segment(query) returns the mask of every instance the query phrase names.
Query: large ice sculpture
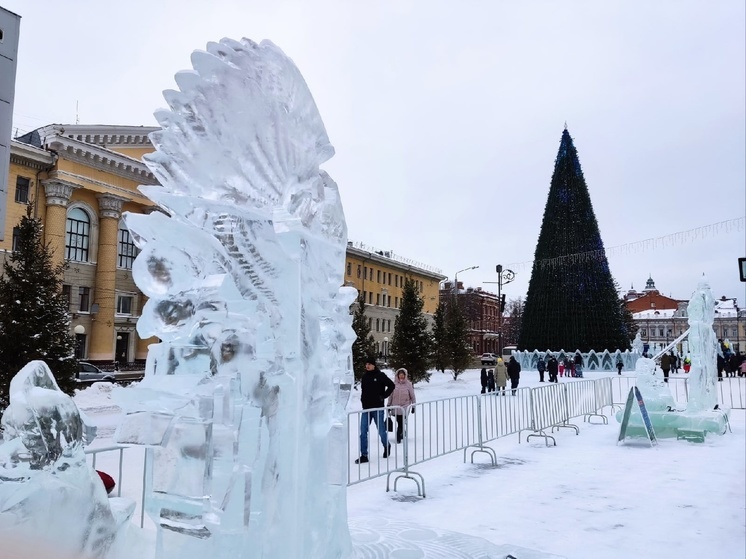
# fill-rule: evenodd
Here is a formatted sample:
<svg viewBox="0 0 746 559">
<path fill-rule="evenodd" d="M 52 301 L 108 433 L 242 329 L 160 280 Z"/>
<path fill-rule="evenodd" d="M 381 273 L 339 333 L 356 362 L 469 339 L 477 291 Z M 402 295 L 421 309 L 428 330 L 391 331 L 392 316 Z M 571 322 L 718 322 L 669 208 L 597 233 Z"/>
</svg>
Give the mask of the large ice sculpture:
<svg viewBox="0 0 746 559">
<path fill-rule="evenodd" d="M 121 499 L 108 499 L 99 475 L 86 464 L 84 452 L 84 425 L 74 401 L 61 391 L 47 365 L 41 361 L 31 361 L 11 380 L 9 392 L 10 402 L 2 417 L 3 443 L 0 447 L 0 545 L 3 559 L 18 559 L 34 557 L 53 557 L 63 559 L 105 559 L 124 558 L 122 547 L 126 537 L 128 521 L 134 510 L 134 502 Z"/>
<path fill-rule="evenodd" d="M 718 407 L 716 358 L 718 346 L 713 328 L 715 304 L 708 281 L 703 277 L 688 304 L 689 328 L 688 338 L 692 362 L 692 366 L 687 382 L 688 401 L 685 408 L 674 402 L 669 387 L 660 376 L 654 374 L 655 364 L 652 359 L 640 358 L 637 363 L 638 386 L 643 397 L 655 433 L 658 438 L 674 437 L 702 440 L 706 433 L 724 434 L 727 429 L 729 410 Z M 640 413 L 633 410 L 627 430 L 629 436 L 646 436 Z M 618 422 L 622 420 L 623 413 L 623 409 L 616 414 Z"/>
<path fill-rule="evenodd" d="M 688 397 L 687 412 L 698 412 L 714 409 L 718 402 L 716 389 L 717 383 L 717 359 L 718 343 L 713 327 L 715 308 L 716 304 L 708 283 L 703 277 L 689 302 L 687 310 L 689 326 L 689 334 L 688 338 L 691 361 L 691 366 L 688 382 Z"/>
<path fill-rule="evenodd" d="M 125 214 L 125 219 L 141 252 L 132 268 L 136 283 L 149 299 L 136 328 L 142 337 L 157 336 L 162 342 L 150 346 L 145 377 L 138 387 L 115 390 L 113 396 L 128 413 L 115 436 L 120 443 L 147 445 L 146 509 L 158 528 L 156 558 L 228 557 L 245 559 L 334 558 L 353 555 L 346 514 L 346 446 L 345 409 L 352 381 L 351 348 L 354 337 L 349 310 L 357 291 L 342 286 L 347 232 L 337 185 L 319 166 L 334 154 L 312 96 L 296 66 L 273 43 L 223 39 L 192 55 L 193 70 L 176 74 L 180 91 L 164 92 L 170 109 L 155 112 L 163 130 L 150 135 L 157 151 L 145 159 L 162 185 L 140 187 L 162 210 L 147 215 Z"/>
</svg>

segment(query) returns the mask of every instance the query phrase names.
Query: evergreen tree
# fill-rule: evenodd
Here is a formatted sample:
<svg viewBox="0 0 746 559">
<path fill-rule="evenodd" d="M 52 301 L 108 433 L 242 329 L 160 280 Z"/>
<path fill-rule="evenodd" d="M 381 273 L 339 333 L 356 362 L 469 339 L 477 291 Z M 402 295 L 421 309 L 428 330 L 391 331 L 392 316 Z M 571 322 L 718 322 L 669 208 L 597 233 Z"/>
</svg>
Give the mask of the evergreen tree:
<svg viewBox="0 0 746 559">
<path fill-rule="evenodd" d="M 447 333 L 445 324 L 446 306 L 441 299 L 433 316 L 434 320 L 433 333 L 434 350 L 433 355 L 435 369 L 444 373 L 449 361 L 448 354 Z"/>
<path fill-rule="evenodd" d="M 352 346 L 353 369 L 356 385 L 360 380 L 365 370 L 365 362 L 368 357 L 374 355 L 375 351 L 375 343 L 371 331 L 370 325 L 365 314 L 365 301 L 363 293 L 360 292 L 353 310 L 353 318 L 352 327 L 355 332 L 357 337 Z"/>
<path fill-rule="evenodd" d="M 534 264 L 526 298 L 518 347 L 522 350 L 607 350 L 626 349 L 629 345 L 617 294 L 577 153 L 569 133 L 565 128 L 561 139 L 534 259 Z"/>
<path fill-rule="evenodd" d="M 630 348 L 639 328 L 631 311 L 629 310 L 623 297 L 619 297 L 620 310 L 622 318 L 623 325 L 626 333 L 627 345 L 618 349 L 623 351 Z M 621 293 L 621 288 L 615 279 L 614 283 L 617 293 Z"/>
<path fill-rule="evenodd" d="M 28 203 L 26 214 L 20 221 L 17 245 L 4 264 L 4 276 L 0 278 L 0 408 L 7 407 L 10 381 L 17 372 L 31 360 L 44 360 L 54 375 L 60 388 L 69 394 L 74 391 L 77 362 L 74 355 L 75 340 L 70 330 L 67 299 L 61 293 L 64 265 L 53 266 L 51 248 L 42 242 L 43 227 L 40 219 L 33 217 L 33 203 Z"/>
<path fill-rule="evenodd" d="M 462 308 L 455 296 L 451 296 L 447 307 L 447 311 L 445 321 L 447 344 L 448 366 L 452 369 L 452 373 L 454 380 L 467 369 L 471 362 L 472 358 L 472 350 L 469 344 L 469 334 L 467 321 Z"/>
<path fill-rule="evenodd" d="M 403 367 L 407 369 L 409 378 L 413 384 L 424 380 L 429 382 L 430 375 L 428 368 L 432 358 L 433 346 L 432 336 L 428 330 L 427 320 L 422 311 L 424 304 L 420 297 L 415 282 L 407 277 L 403 290 L 399 313 L 395 321 L 395 330 L 391 344 L 389 360 L 391 365 L 394 369 Z"/>
</svg>

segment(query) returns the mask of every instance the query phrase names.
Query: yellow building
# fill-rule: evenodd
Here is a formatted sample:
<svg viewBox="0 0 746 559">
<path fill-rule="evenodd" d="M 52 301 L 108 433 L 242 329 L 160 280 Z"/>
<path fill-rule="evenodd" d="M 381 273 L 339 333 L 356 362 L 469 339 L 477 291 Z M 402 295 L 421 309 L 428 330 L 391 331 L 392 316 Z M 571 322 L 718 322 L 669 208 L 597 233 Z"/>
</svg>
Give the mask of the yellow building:
<svg viewBox="0 0 746 559">
<path fill-rule="evenodd" d="M 68 261 L 63 288 L 68 297 L 73 329 L 77 342 L 77 357 L 94 361 L 126 363 L 145 359 L 150 340 L 140 340 L 135 330 L 135 323 L 144 303 L 143 297 L 132 280 L 131 269 L 136 250 L 121 218 L 124 211 L 142 213 L 152 210 L 152 203 L 137 191 L 139 184 L 157 184 L 156 179 L 140 159 L 142 154 L 154 150 L 147 137 L 154 127 L 114 126 L 49 125 L 12 140 L 6 204 L 5 230 L 0 249 L 3 258 L 13 247 L 15 230 L 29 200 L 34 200 L 36 214 L 43 220 L 46 242 L 50 244 L 56 262 Z"/>
<path fill-rule="evenodd" d="M 439 283 L 447 278 L 436 268 L 403 258 L 390 251 L 380 251 L 362 244 L 349 241 L 346 253 L 345 285 L 353 286 L 364 295 L 366 303 L 365 313 L 369 323 L 379 356 L 385 359 L 389 356 L 389 346 L 393 336 L 395 320 L 398 314 L 405 280 L 409 278 L 415 281 L 423 301 L 423 311 L 431 324 L 433 314 L 437 308 L 439 300 Z"/>
<path fill-rule="evenodd" d="M 93 125 L 49 125 L 12 140 L 4 236 L 0 244 L 0 256 L 3 260 L 13 247 L 14 232 L 30 199 L 36 201 L 35 210 L 44 223 L 45 241 L 51 245 L 56 262 L 68 262 L 64 278 L 64 289 L 68 296 L 72 330 L 77 338 L 77 357 L 102 364 L 116 362 L 121 364 L 146 359 L 148 345 L 156 340 L 140 340 L 134 327 L 146 300 L 132 279 L 131 268 L 137 251 L 121 218 L 123 212 L 146 213 L 156 208 L 136 190 L 140 184 L 157 184 L 156 179 L 140 158 L 154 149 L 147 136 L 156 127 Z M 423 311 L 430 320 L 438 305 L 439 284 L 445 277 L 437 269 L 350 241 L 347 248 L 345 284 L 354 286 L 366 296 L 366 311 L 378 353 L 388 355 L 405 279 L 410 278 L 416 282 L 424 303 Z"/>
</svg>

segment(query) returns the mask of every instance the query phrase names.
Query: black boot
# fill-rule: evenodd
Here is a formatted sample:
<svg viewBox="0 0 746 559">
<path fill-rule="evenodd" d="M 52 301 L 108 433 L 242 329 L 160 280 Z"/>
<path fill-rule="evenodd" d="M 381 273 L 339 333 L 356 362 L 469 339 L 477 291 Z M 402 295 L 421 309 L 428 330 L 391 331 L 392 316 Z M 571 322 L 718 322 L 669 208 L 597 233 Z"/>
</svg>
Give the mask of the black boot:
<svg viewBox="0 0 746 559">
<path fill-rule="evenodd" d="M 384 449 L 383 455 L 382 456 L 383 458 L 387 458 L 389 455 L 391 451 L 391 444 L 389 443 Z"/>
<path fill-rule="evenodd" d="M 369 461 L 368 456 L 364 455 L 361 455 L 360 458 L 356 459 L 354 462 L 355 464 L 359 464 L 368 463 Z"/>
</svg>

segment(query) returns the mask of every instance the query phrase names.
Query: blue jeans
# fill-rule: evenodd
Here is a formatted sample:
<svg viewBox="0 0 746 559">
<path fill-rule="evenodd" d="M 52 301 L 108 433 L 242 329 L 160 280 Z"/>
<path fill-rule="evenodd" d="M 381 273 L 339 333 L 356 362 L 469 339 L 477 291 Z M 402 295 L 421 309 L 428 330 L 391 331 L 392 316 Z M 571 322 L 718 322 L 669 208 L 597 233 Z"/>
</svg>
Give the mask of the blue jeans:
<svg viewBox="0 0 746 559">
<path fill-rule="evenodd" d="M 377 426 L 379 437 L 384 448 L 387 448 L 388 443 L 387 436 L 387 431 L 384 410 L 378 410 L 374 411 L 361 413 L 360 428 L 360 452 L 361 456 L 368 456 L 368 444 L 369 426 L 371 422 L 375 422 Z"/>
</svg>

